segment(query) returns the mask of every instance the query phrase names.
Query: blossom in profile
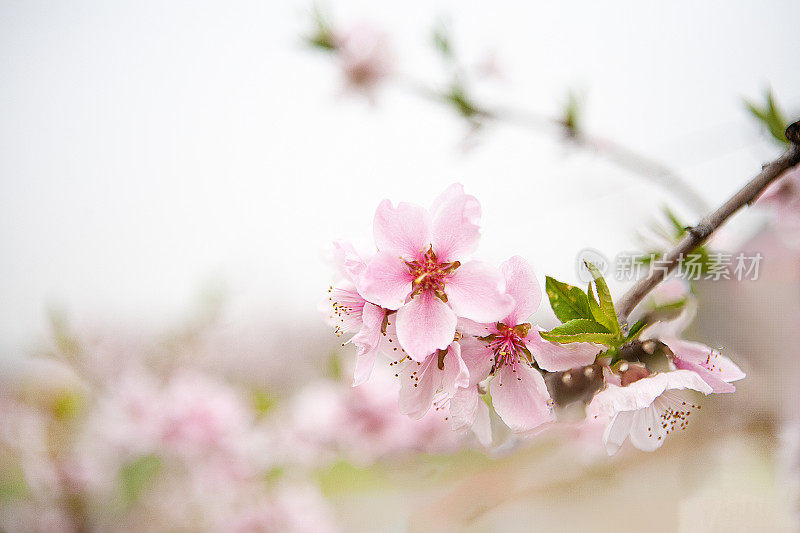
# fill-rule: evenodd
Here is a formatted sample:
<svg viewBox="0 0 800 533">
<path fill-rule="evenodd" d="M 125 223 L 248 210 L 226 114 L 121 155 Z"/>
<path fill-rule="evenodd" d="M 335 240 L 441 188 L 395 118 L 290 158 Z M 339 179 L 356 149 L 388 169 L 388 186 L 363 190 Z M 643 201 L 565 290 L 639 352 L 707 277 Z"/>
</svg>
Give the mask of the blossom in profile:
<svg viewBox="0 0 800 533">
<path fill-rule="evenodd" d="M 679 315 L 670 320 L 657 322 L 645 329 L 642 333 L 643 338 L 656 339 L 665 344 L 671 352 L 669 356 L 674 366 L 678 369 L 690 370 L 697 374 L 712 388 L 714 393 L 730 393 L 737 389 L 731 383 L 743 379 L 746 375 L 737 365 L 721 352 L 701 343 L 682 339 L 683 331 L 693 321 L 696 311 L 696 302 L 687 292 L 685 306 Z"/>
<path fill-rule="evenodd" d="M 455 395 L 458 389 L 467 387 L 470 381 L 467 366 L 461 356 L 461 345 L 455 340 L 444 350 L 438 350 L 430 355 L 421 362 L 407 359 L 400 363 L 401 367 L 398 372 L 401 384 L 399 399 L 399 405 L 400 411 L 414 419 L 418 419 L 425 415 L 433 404 L 437 404 L 437 409 L 449 407 L 449 402 Z"/>
<path fill-rule="evenodd" d="M 374 236 L 378 252 L 368 263 L 357 284 L 359 293 L 368 301 L 396 313 L 395 321 L 398 340 L 405 351 L 414 361 L 423 362 L 433 352 L 446 349 L 453 341 L 459 316 L 481 323 L 492 322 L 506 316 L 514 304 L 512 297 L 506 294 L 503 278 L 495 267 L 480 261 L 461 262 L 476 250 L 479 239 L 480 204 L 473 196 L 465 194 L 460 184 L 454 184 L 436 199 L 429 210 L 415 204 L 401 203 L 395 207 L 389 200 L 384 200 L 378 207 L 374 220 Z"/>
<path fill-rule="evenodd" d="M 387 321 L 386 310 L 365 300 L 358 291 L 355 284 L 366 267 L 366 263 L 350 243 L 338 241 L 334 243 L 334 263 L 342 280 L 329 288 L 329 295 L 322 309 L 329 314 L 329 321 L 339 336 L 353 334 L 347 342 L 351 342 L 358 348 L 354 375 L 353 386 L 358 386 L 370 378 L 378 351 L 389 352 L 392 347 L 388 345 L 390 337 L 387 336 Z"/>
<path fill-rule="evenodd" d="M 701 407 L 692 402 L 692 398 L 682 391 L 693 390 L 707 395 L 714 391 L 696 372 L 688 370 L 676 370 L 649 375 L 624 386 L 608 382 L 604 389 L 595 395 L 587 409 L 587 415 L 602 420 L 608 420 L 603 436 L 603 440 L 609 455 L 615 454 L 626 440 L 630 439 L 632 446 L 644 451 L 653 451 L 663 445 L 665 438 L 672 432 L 685 429 L 691 420 L 691 415 Z"/>
</svg>

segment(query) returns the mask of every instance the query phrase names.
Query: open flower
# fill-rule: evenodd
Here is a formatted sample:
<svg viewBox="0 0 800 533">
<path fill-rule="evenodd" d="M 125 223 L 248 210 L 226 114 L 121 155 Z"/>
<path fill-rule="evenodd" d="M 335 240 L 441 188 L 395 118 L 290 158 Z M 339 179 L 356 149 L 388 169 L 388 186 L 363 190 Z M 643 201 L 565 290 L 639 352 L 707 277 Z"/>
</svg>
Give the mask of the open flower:
<svg viewBox="0 0 800 533">
<path fill-rule="evenodd" d="M 476 249 L 479 238 L 480 205 L 473 196 L 464 194 L 462 185 L 456 184 L 448 188 L 434 203 L 430 211 L 413 204 L 401 203 L 395 208 L 388 199 L 379 204 L 374 221 L 374 235 L 378 252 L 368 263 L 357 284 L 359 293 L 370 302 L 389 310 L 397 310 L 396 329 L 400 344 L 412 359 L 421 363 L 432 353 L 446 348 L 453 342 L 458 316 L 479 322 L 492 322 L 506 315 L 513 306 L 513 299 L 506 294 L 503 279 L 497 269 L 483 262 L 471 261 L 462 264 L 461 260 Z"/>
<path fill-rule="evenodd" d="M 695 404 L 680 391 L 690 389 L 706 394 L 713 392 L 711 387 L 696 373 L 688 370 L 676 370 L 650 375 L 625 386 L 607 383 L 604 389 L 597 394 L 587 408 L 587 416 L 608 420 L 603 437 L 607 452 L 611 455 L 615 454 L 628 437 L 635 448 L 645 451 L 654 451 L 662 445 L 666 436 L 676 430 L 681 430 L 686 428 L 692 413 L 701 407 Z"/>
<path fill-rule="evenodd" d="M 386 310 L 365 300 L 358 291 L 355 284 L 366 267 L 366 262 L 360 257 L 351 244 L 337 241 L 334 245 L 334 261 L 343 280 L 329 288 L 329 296 L 324 308 L 329 314 L 329 319 L 338 336 L 355 333 L 347 342 L 351 342 L 357 347 L 357 354 L 353 386 L 361 385 L 371 374 L 377 354 L 381 350 L 387 353 L 391 349 L 386 329 L 388 323 Z"/>
<path fill-rule="evenodd" d="M 515 256 L 503 263 L 500 269 L 505 281 L 507 293 L 514 299 L 515 305 L 501 321 L 489 324 L 477 324 L 464 320 L 461 324 L 465 331 L 479 337 L 475 343 L 464 343 L 464 358 L 469 361 L 470 379 L 477 383 L 493 374 L 490 389 L 494 408 L 506 424 L 514 431 L 526 431 L 553 419 L 552 402 L 541 373 L 531 366 L 534 361 L 545 371 L 560 371 L 593 363 L 601 348 L 591 343 L 558 344 L 543 340 L 538 330 L 525 320 L 540 307 L 541 290 L 532 267 L 521 257 Z M 475 414 L 478 391 L 473 387 L 458 395 L 454 403 L 458 419 L 462 425 L 469 425 Z"/>
</svg>

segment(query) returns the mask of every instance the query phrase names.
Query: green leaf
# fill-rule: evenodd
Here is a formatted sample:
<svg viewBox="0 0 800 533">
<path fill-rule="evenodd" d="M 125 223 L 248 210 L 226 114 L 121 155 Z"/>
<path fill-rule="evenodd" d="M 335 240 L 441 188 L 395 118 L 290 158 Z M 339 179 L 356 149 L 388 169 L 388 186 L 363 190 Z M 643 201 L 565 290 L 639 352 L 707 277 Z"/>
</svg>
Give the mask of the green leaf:
<svg viewBox="0 0 800 533">
<path fill-rule="evenodd" d="M 601 308 L 600 305 L 596 299 L 592 285 L 589 283 L 588 290 L 588 302 L 590 310 L 594 320 L 610 331 L 613 331 L 613 327 L 609 323 L 609 318 Z"/>
<path fill-rule="evenodd" d="M 788 122 L 778 106 L 771 89 L 768 89 L 765 94 L 766 102 L 765 106 L 760 106 L 750 101 L 745 100 L 746 105 L 751 114 L 757 118 L 768 130 L 774 139 L 784 144 L 789 144 L 785 136 L 785 132 Z"/>
<path fill-rule="evenodd" d="M 142 456 L 123 466 L 120 472 L 121 489 L 123 499 L 126 504 L 130 504 L 136 502 L 143 492 L 152 482 L 162 468 L 162 460 L 156 455 L 150 454 Z"/>
<path fill-rule="evenodd" d="M 444 59 L 449 61 L 453 60 L 455 56 L 451 42 L 449 24 L 444 18 L 439 21 L 434 29 L 432 38 L 434 46 L 439 52 Z"/>
<path fill-rule="evenodd" d="M 597 294 L 600 309 L 605 317 L 604 321 L 596 316 L 594 312 L 595 319 L 615 335 L 619 335 L 620 331 L 619 321 L 607 283 L 596 266 L 589 262 L 585 262 L 586 265 L 593 277 L 595 285 L 597 289 Z M 589 288 L 591 291 L 591 284 Z"/>
<path fill-rule="evenodd" d="M 335 41 L 335 37 L 330 20 L 326 13 L 317 5 L 314 5 L 312 13 L 312 20 L 314 27 L 314 31 L 309 35 L 305 37 L 305 41 L 311 46 L 327 51 L 332 51 L 336 49 L 337 45 Z"/>
<path fill-rule="evenodd" d="M 546 291 L 552 308 L 556 316 L 562 323 L 577 319 L 592 319 L 593 317 L 589 307 L 587 296 L 581 289 L 556 280 L 552 277 L 546 276 Z"/>
<path fill-rule="evenodd" d="M 672 226 L 675 231 L 673 237 L 679 239 L 686 233 L 687 229 L 687 225 L 681 221 L 673 211 L 668 207 L 664 207 L 664 212 Z"/>
<path fill-rule="evenodd" d="M 483 114 L 467 93 L 466 88 L 460 82 L 455 81 L 448 92 L 444 94 L 444 99 L 451 104 L 456 111 L 465 118 L 471 120 Z"/>
<path fill-rule="evenodd" d="M 615 335 L 608 331 L 605 327 L 593 320 L 589 319 L 575 319 L 564 323 L 547 332 L 542 332 L 541 337 L 548 341 L 561 343 L 588 342 L 597 343 L 611 346 L 615 345 L 617 340 Z"/>
<path fill-rule="evenodd" d="M 641 319 L 632 325 L 626 338 L 626 342 L 636 339 L 641 332 L 647 325 L 647 319 Z"/>
</svg>

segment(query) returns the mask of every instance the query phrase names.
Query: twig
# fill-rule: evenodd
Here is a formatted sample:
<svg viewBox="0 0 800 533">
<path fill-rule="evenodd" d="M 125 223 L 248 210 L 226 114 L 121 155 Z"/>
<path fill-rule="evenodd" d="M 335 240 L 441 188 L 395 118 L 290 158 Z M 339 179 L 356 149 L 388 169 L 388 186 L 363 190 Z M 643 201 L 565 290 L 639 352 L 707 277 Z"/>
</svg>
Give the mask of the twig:
<svg viewBox="0 0 800 533">
<path fill-rule="evenodd" d="M 687 206 L 699 214 L 706 212 L 711 208 L 708 204 L 683 178 L 663 164 L 653 159 L 609 139 L 589 135 L 582 132 L 562 119 L 521 109 L 503 108 L 489 109 L 465 99 L 464 104 L 468 104 L 469 108 L 459 107 L 460 112 L 471 120 L 491 120 L 520 126 L 539 133 L 552 134 L 563 133 L 567 139 L 580 148 L 592 151 L 605 158 L 617 166 L 637 175 L 648 179 L 682 200 Z M 432 101 L 454 103 L 450 95 L 445 92 L 437 91 L 417 81 L 399 79 L 399 85 L 407 90 Z"/>
<path fill-rule="evenodd" d="M 568 125 L 562 120 L 544 115 L 516 109 L 503 109 L 484 113 L 488 118 L 520 125 L 540 132 L 558 130 L 566 132 L 566 137 L 578 147 L 593 151 L 619 167 L 638 175 L 649 179 L 681 199 L 689 207 L 698 213 L 704 213 L 710 209 L 710 205 L 680 176 L 660 162 L 609 139 L 588 135 Z"/>
<path fill-rule="evenodd" d="M 624 326 L 630 313 L 642 300 L 653 289 L 676 267 L 681 259 L 703 243 L 732 215 L 744 206 L 752 204 L 764 190 L 784 172 L 800 163 L 800 120 L 788 126 L 785 134 L 790 143 L 789 147 L 779 158 L 764 166 L 761 172 L 716 210 L 705 217 L 694 227 L 688 230 L 687 234 L 671 250 L 667 251 L 659 261 L 659 268 L 651 270 L 648 276 L 638 281 L 619 301 L 617 307 L 620 321 Z"/>
</svg>

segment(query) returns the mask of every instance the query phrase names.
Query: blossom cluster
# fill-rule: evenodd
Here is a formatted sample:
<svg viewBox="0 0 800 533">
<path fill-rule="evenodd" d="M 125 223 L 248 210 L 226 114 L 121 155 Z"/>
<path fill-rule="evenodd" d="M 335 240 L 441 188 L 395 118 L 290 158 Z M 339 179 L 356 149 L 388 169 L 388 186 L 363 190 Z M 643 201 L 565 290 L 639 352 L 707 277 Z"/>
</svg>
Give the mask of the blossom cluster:
<svg viewBox="0 0 800 533">
<path fill-rule="evenodd" d="M 54 342 L 32 355 L 2 362 L 0 374 L 0 531 L 68 532 L 89 530 L 206 531 L 337 531 L 340 526 L 321 480 L 345 463 L 362 468 L 408 460 L 416 454 L 447 454 L 476 442 L 469 432 L 454 432 L 436 411 L 416 421 L 391 408 L 396 399 L 398 386 L 389 367 L 375 372 L 369 383 L 355 389 L 335 371 L 311 373 L 319 357 L 328 355 L 329 341 L 316 348 L 289 330 L 283 333 L 294 341 L 278 350 L 258 337 L 251 346 L 245 333 L 250 327 L 232 327 L 211 312 L 176 337 L 161 339 L 140 332 L 105 328 L 97 323 L 71 328 L 65 319 L 53 316 Z M 299 362 L 281 376 L 274 361 L 283 360 L 292 355 Z M 348 489 L 347 483 L 338 482 L 338 489 Z"/>
<path fill-rule="evenodd" d="M 22 368 L 8 376 L 0 395 L 0 415 L 3 421 L 0 437 L 4 489 L 0 511 L 0 530 L 66 532 L 96 530 L 169 531 L 186 528 L 199 531 L 336 531 L 331 509 L 316 486 L 306 480 L 267 478 L 269 473 L 280 467 L 271 428 L 257 417 L 239 390 L 222 380 L 185 367 L 163 373 L 127 365 L 97 381 L 85 379 L 76 368 L 48 358 L 38 357 L 22 362 Z"/>
<path fill-rule="evenodd" d="M 687 308 L 678 320 L 652 323 L 640 321 L 627 333 L 620 329 L 605 282 L 597 280 L 598 305 L 591 285 L 588 293 L 548 278 L 548 297 L 563 325 L 548 332 L 528 320 L 541 304 L 542 291 L 532 266 L 522 257 L 514 256 L 498 266 L 470 258 L 478 246 L 481 209 L 477 199 L 456 183 L 445 190 L 428 209 L 416 204 L 381 202 L 374 216 L 373 229 L 376 251 L 361 256 L 350 243 L 336 242 L 334 256 L 340 280 L 329 288 L 327 307 L 331 324 L 356 347 L 354 387 L 368 380 L 381 353 L 380 364 L 390 366 L 399 382 L 398 410 L 413 418 L 421 418 L 431 410 L 443 411 L 454 429 L 470 427 L 484 444 L 492 442 L 492 410 L 512 432 L 527 432 L 556 421 L 556 406 L 576 396 L 564 393 L 571 383 L 583 382 L 588 424 L 605 424 L 604 442 L 609 453 L 614 453 L 628 436 L 635 448 L 656 450 L 671 431 L 684 428 L 699 405 L 684 389 L 706 394 L 735 391 L 731 383 L 745 376 L 740 369 L 718 350 L 679 338 L 682 328 L 692 315 Z"/>
</svg>

